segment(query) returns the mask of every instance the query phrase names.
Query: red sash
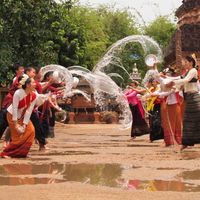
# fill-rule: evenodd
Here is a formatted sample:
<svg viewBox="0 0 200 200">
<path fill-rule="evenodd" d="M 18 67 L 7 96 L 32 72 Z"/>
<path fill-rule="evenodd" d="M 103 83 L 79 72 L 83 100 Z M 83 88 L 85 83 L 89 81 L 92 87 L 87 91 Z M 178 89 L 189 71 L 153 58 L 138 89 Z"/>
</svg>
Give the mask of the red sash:
<svg viewBox="0 0 200 200">
<path fill-rule="evenodd" d="M 23 99 L 19 101 L 18 109 L 20 109 L 24 108 L 23 113 L 22 111 L 21 120 L 24 116 L 26 111 L 29 107 L 32 102 L 36 99 L 36 94 L 33 92 L 32 92 L 29 94 Z"/>
</svg>

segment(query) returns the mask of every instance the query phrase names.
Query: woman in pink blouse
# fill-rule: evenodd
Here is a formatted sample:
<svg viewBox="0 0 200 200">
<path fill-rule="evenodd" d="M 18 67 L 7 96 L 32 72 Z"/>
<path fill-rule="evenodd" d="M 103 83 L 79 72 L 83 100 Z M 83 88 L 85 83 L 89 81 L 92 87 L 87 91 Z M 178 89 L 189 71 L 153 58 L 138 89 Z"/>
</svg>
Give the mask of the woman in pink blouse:
<svg viewBox="0 0 200 200">
<path fill-rule="evenodd" d="M 139 89 L 138 87 L 138 83 L 139 82 L 135 81 L 134 82 L 130 84 L 129 89 L 125 94 L 129 103 L 130 108 L 132 113 L 132 120 L 133 118 L 131 133 L 131 139 L 133 139 L 137 136 L 139 136 L 150 133 L 149 132 L 149 129 L 147 123 L 145 119 L 145 115 L 144 110 L 140 101 L 137 96 L 139 94 L 144 94 L 145 90 L 143 89 Z"/>
</svg>

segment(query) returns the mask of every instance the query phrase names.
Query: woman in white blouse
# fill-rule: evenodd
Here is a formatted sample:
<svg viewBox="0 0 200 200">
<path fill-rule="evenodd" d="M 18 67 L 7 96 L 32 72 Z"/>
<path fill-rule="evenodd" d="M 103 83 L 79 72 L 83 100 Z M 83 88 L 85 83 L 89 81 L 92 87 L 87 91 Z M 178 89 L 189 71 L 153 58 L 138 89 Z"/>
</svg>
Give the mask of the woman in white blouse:
<svg viewBox="0 0 200 200">
<path fill-rule="evenodd" d="M 182 141 L 182 144 L 181 151 L 189 146 L 193 146 L 195 144 L 199 144 L 200 142 L 200 96 L 198 86 L 198 73 L 195 67 L 196 63 L 192 56 L 186 56 L 185 59 L 185 67 L 187 71 L 186 75 L 181 79 L 179 80 L 174 80 L 173 82 L 179 89 L 182 85 L 184 89 L 185 110 L 184 108 L 184 112 L 183 129 Z"/>
<path fill-rule="evenodd" d="M 36 103 L 38 102 L 42 103 L 40 96 L 35 92 L 34 93 L 35 87 L 35 83 L 34 79 L 30 78 L 26 75 L 22 75 L 24 76 L 19 77 L 19 82 L 22 86 L 22 88 L 17 90 L 14 95 L 12 104 L 8 107 L 7 111 L 7 118 L 11 133 L 11 141 L 10 143 L 0 154 L 1 157 L 26 157 L 34 140 L 35 136 L 35 130 L 33 125 L 31 121 L 30 122 L 30 117 Z"/>
</svg>

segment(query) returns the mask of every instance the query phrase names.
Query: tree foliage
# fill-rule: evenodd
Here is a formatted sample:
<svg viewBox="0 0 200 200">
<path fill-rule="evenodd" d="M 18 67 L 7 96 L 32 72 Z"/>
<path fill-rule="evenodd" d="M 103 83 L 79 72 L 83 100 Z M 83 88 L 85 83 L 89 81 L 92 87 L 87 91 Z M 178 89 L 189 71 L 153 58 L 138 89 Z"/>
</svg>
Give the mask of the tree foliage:
<svg viewBox="0 0 200 200">
<path fill-rule="evenodd" d="M 7 82 L 13 78 L 13 63 L 18 62 L 26 66 L 31 65 L 35 66 L 39 65 L 42 66 L 53 63 L 62 65 L 66 67 L 74 65 L 80 65 L 91 70 L 97 62 L 106 52 L 109 46 L 118 40 L 130 35 L 136 34 L 140 34 L 136 21 L 132 15 L 127 10 L 120 10 L 106 6 L 100 6 L 96 9 L 76 4 L 76 0 L 57 1 L 53 0 L 0 0 L 0 83 Z M 145 33 L 151 36 L 160 43 L 163 47 L 166 46 L 175 28 L 165 17 L 160 17 L 145 29 Z M 135 62 L 139 65 L 143 66 L 143 59 L 141 48 L 137 44 L 127 46 L 122 53 L 121 57 L 125 68 L 130 73 Z M 130 55 L 134 53 L 139 55 L 139 59 L 134 60 Z M 142 68 L 144 72 L 145 67 Z"/>
<path fill-rule="evenodd" d="M 145 34 L 150 36 L 156 40 L 162 48 L 165 48 L 169 43 L 172 36 L 176 29 L 176 25 L 171 22 L 167 17 L 163 16 L 160 16 L 157 18 L 145 28 L 144 33 L 145 31 Z"/>
</svg>

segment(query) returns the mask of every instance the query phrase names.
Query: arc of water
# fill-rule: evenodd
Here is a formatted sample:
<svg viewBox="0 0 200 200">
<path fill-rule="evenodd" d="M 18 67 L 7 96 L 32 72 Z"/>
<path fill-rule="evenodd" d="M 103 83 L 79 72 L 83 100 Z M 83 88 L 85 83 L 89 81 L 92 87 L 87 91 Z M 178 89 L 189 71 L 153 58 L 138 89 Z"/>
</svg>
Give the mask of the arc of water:
<svg viewBox="0 0 200 200">
<path fill-rule="evenodd" d="M 93 70 L 94 71 L 104 71 L 105 66 L 107 66 L 113 59 L 114 61 L 114 56 L 116 52 L 120 51 L 124 48 L 126 44 L 133 42 L 137 42 L 140 43 L 146 55 L 148 53 L 148 49 L 147 45 L 151 45 L 156 49 L 157 53 L 157 55 L 156 55 L 161 62 L 162 58 L 162 52 L 159 46 L 153 39 L 148 36 L 142 35 L 131 35 L 133 36 L 129 36 L 118 41 L 111 46 L 108 51 L 104 56 L 96 65 Z"/>
<path fill-rule="evenodd" d="M 42 79 L 46 73 L 52 71 L 57 71 L 59 74 L 58 75 L 62 82 L 63 81 L 65 83 L 64 96 L 65 98 L 69 92 L 71 92 L 73 85 L 73 78 L 71 73 L 64 67 L 60 65 L 50 64 L 52 65 L 48 65 L 41 68 Z"/>
</svg>

